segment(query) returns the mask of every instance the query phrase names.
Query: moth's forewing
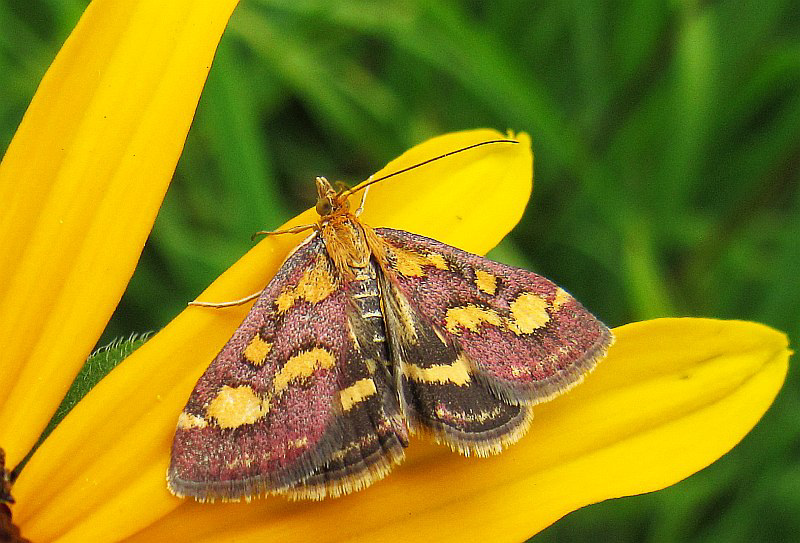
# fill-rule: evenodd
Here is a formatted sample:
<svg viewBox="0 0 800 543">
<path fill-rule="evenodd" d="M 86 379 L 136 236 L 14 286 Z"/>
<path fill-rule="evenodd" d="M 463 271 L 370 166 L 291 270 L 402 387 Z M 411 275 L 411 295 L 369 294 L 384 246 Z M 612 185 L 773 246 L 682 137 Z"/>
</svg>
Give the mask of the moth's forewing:
<svg viewBox="0 0 800 543">
<path fill-rule="evenodd" d="M 394 348 L 392 355 L 401 375 L 397 381 L 416 426 L 429 431 L 459 451 L 498 452 L 502 446 L 520 438 L 530 422 L 530 406 L 550 398 L 574 386 L 605 354 L 612 340 L 610 331 L 571 296 L 547 279 L 531 272 L 501 264 L 419 235 L 393 229 L 375 229 L 386 245 L 385 275 L 387 306 L 387 321 Z"/>
<path fill-rule="evenodd" d="M 179 420 L 173 444 L 167 484 L 175 494 L 192 496 L 199 500 L 234 500 L 269 493 L 286 493 L 299 498 L 319 498 L 359 489 L 387 471 L 402 458 L 402 444 L 396 433 L 399 407 L 385 401 L 392 387 L 385 375 L 374 371 L 376 364 L 365 359 L 353 338 L 351 301 L 347 286 L 335 271 L 320 237 L 315 235 L 289 257 L 250 311 L 247 317 L 198 381 Z"/>
</svg>

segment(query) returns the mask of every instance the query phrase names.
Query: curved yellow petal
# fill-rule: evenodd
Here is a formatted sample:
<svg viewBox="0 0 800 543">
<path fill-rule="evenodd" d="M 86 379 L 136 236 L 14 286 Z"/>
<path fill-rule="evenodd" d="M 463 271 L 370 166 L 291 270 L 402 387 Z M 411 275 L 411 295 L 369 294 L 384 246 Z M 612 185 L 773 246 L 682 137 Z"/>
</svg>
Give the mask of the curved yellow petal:
<svg viewBox="0 0 800 543">
<path fill-rule="evenodd" d="M 6 449 L 8 465 L 14 466 L 33 445 L 105 326 L 133 271 L 179 157 L 214 51 L 236 0 L 154 0 L 120 1 L 96 0 L 91 3 L 46 74 L 0 166 L 0 248 L 4 264 L 0 268 L 0 361 L 0 445 Z"/>
<path fill-rule="evenodd" d="M 756 323 L 702 319 L 659 319 L 616 328 L 617 341 L 606 358 L 581 386 L 554 401 L 538 406 L 532 429 L 524 439 L 498 456 L 485 459 L 466 459 L 441 447 L 418 441 L 412 442 L 407 460 L 386 479 L 363 491 L 344 498 L 316 503 L 292 503 L 279 499 L 266 499 L 247 504 L 201 504 L 188 501 L 130 541 L 159 541 L 171 538 L 201 542 L 227 541 L 254 542 L 285 541 L 383 541 L 409 537 L 426 541 L 522 541 L 574 509 L 601 500 L 661 489 L 703 468 L 731 449 L 759 420 L 782 385 L 788 366 L 787 338 L 783 334 Z"/>
<path fill-rule="evenodd" d="M 510 136 L 520 142 L 516 145 L 500 143 L 473 149 L 424 166 L 414 171 L 414 175 L 405 174 L 371 185 L 362 219 L 372 226 L 400 227 L 405 230 L 430 237 L 477 254 L 484 254 L 493 248 L 519 221 L 527 205 L 533 182 L 533 161 L 530 138 L 526 133 L 504 135 L 492 130 L 473 130 L 439 136 L 409 150 L 375 174 L 376 178 L 419 163 L 429 158 L 476 143 Z M 414 206 L 404 206 L 404 201 L 414 201 Z"/>
<path fill-rule="evenodd" d="M 218 310 L 191 306 L 118 367 L 81 401 L 34 455 L 13 488 L 17 502 L 13 516 L 27 538 L 37 541 L 111 541 L 136 533 L 179 506 L 186 506 L 185 501 L 173 497 L 166 489 L 165 476 L 176 421 L 196 380 L 244 317 L 247 307 Z M 529 138 L 521 133 L 519 145 L 492 145 L 459 155 L 450 168 L 420 168 L 376 186 L 369 194 L 364 220 L 375 226 L 389 225 L 404 228 L 429 220 L 422 233 L 452 242 L 458 234 L 451 231 L 455 222 L 472 229 L 472 236 L 461 245 L 475 252 L 493 246 L 509 231 L 521 213 L 530 194 L 532 160 Z M 277 236 L 264 239 L 199 297 L 209 301 L 231 300 L 263 288 L 289 251 L 303 236 Z M 496 131 L 478 130 L 441 136 L 416 147 L 397 160 L 416 162 L 466 145 L 504 136 Z M 311 210 L 292 220 L 289 224 L 309 223 L 317 219 Z M 426 219 L 430 212 L 437 212 L 440 222 Z"/>
</svg>

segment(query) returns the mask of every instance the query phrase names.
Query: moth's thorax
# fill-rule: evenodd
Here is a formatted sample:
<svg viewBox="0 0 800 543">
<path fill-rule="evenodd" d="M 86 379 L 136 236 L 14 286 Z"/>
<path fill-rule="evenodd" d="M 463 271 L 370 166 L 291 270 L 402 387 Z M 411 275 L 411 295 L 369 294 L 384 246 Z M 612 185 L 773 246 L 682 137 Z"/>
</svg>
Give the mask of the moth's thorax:
<svg viewBox="0 0 800 543">
<path fill-rule="evenodd" d="M 351 279 L 358 269 L 368 267 L 372 253 L 368 239 L 371 229 L 359 221 L 354 215 L 346 212 L 323 218 L 320 223 L 321 233 L 328 253 L 339 272 Z"/>
</svg>

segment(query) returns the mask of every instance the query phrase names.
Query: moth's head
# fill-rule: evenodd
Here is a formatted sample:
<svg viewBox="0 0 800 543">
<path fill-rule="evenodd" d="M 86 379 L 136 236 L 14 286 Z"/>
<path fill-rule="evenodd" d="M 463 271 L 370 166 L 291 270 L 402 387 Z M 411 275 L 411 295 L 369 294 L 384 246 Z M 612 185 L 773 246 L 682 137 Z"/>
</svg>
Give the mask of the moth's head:
<svg viewBox="0 0 800 543">
<path fill-rule="evenodd" d="M 347 197 L 341 189 L 337 191 L 325 177 L 316 177 L 315 182 L 318 194 L 316 206 L 316 210 L 319 215 L 324 218 L 340 211 L 346 211 L 349 207 Z"/>
</svg>

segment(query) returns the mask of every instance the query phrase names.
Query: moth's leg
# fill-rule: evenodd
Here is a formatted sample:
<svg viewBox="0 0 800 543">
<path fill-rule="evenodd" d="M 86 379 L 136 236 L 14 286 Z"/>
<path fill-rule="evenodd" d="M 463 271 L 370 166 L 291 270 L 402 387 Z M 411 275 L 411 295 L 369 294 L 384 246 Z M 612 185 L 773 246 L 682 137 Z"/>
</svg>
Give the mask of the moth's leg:
<svg viewBox="0 0 800 543">
<path fill-rule="evenodd" d="M 361 201 L 359 206 L 356 210 L 354 214 L 357 217 L 359 217 L 363 211 L 365 203 L 366 198 L 370 188 L 370 186 L 367 186 L 363 193 Z M 372 179 L 371 175 L 368 181 Z"/>
<path fill-rule="evenodd" d="M 242 305 L 258 297 L 263 291 L 259 291 L 240 299 L 227 302 L 221 302 L 217 303 L 211 302 L 202 302 L 196 300 L 188 303 L 187 305 L 193 306 L 217 308 L 222 308 L 231 307 L 235 306 Z"/>
<path fill-rule="evenodd" d="M 251 240 L 255 240 L 256 237 L 260 235 L 270 236 L 272 235 L 289 234 L 298 233 L 312 229 L 318 229 L 319 225 L 315 223 L 312 224 L 302 225 L 289 228 L 284 230 L 268 231 L 260 231 L 256 232 L 251 236 Z"/>
<path fill-rule="evenodd" d="M 193 306 L 220 308 L 232 307 L 242 305 L 258 297 L 262 291 L 260 291 L 236 300 L 225 302 L 203 302 L 195 300 L 187 304 Z M 267 235 L 265 236 L 302 232 L 311 229 L 318 228 L 318 224 L 310 224 L 297 226 L 283 230 L 269 231 L 260 231 L 255 233 L 250 237 L 254 240 L 257 235 Z"/>
</svg>

